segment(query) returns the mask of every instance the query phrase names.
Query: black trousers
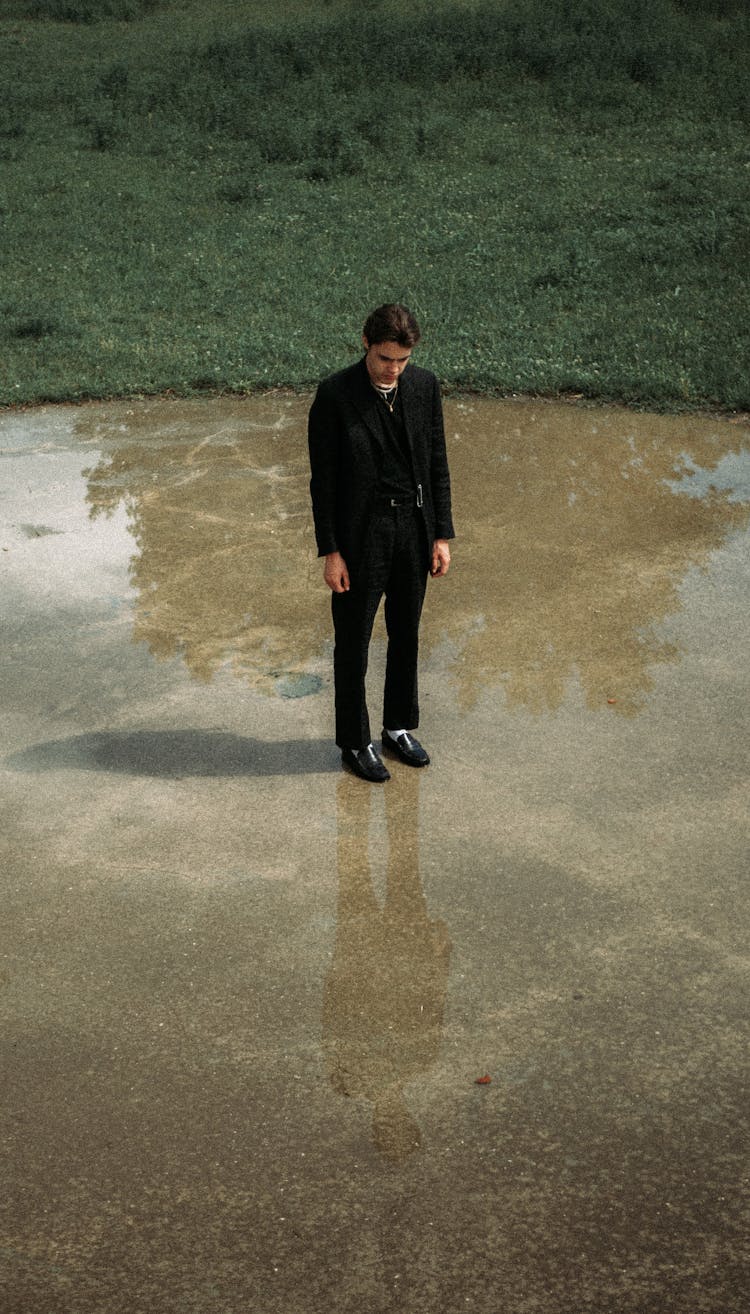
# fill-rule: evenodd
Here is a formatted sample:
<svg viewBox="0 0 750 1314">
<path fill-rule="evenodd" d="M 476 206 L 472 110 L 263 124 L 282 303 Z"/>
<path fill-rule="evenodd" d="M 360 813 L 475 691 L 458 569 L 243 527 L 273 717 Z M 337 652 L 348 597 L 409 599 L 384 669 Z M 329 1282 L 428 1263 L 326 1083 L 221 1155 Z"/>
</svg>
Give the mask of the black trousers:
<svg viewBox="0 0 750 1314">
<path fill-rule="evenodd" d="M 415 729 L 419 722 L 418 685 L 418 632 L 427 579 L 425 532 L 422 517 L 413 504 L 380 509 L 371 520 L 361 571 L 348 593 L 332 593 L 332 610 L 335 638 L 334 663 L 336 742 L 340 747 L 361 748 L 372 742 L 365 687 L 370 638 L 379 603 L 385 594 L 385 618 L 388 640 L 382 726 L 389 729 Z"/>
</svg>

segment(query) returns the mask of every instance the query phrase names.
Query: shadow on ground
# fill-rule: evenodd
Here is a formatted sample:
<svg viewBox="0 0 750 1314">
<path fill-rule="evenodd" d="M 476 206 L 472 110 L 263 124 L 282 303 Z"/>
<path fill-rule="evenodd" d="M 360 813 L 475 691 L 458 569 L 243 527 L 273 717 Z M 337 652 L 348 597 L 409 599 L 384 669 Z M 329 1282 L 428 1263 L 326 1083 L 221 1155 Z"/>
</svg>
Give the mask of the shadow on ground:
<svg viewBox="0 0 750 1314">
<path fill-rule="evenodd" d="M 5 764 L 13 770 L 31 772 L 69 770 L 90 770 L 164 778 L 270 776 L 340 771 L 340 761 L 328 740 L 264 741 L 218 731 L 186 729 L 177 731 L 155 730 L 92 733 L 35 745 L 7 758 Z"/>
</svg>

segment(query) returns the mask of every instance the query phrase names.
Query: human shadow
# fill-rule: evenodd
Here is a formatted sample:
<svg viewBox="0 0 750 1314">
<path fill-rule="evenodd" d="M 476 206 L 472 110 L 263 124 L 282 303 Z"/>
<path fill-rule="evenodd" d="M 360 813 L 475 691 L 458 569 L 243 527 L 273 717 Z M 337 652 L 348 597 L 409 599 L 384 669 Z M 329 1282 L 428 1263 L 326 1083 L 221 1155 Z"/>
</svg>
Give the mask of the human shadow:
<svg viewBox="0 0 750 1314">
<path fill-rule="evenodd" d="M 404 1087 L 426 1073 L 437 1059 L 441 1044 L 451 945 L 446 923 L 430 918 L 419 872 L 418 798 L 420 783 L 419 772 L 399 772 L 398 788 L 385 789 L 387 841 L 386 888 L 382 904 L 375 893 L 370 861 L 369 821 L 373 791 L 352 778 L 343 776 L 337 787 L 339 895 L 336 941 L 323 995 L 323 1045 L 329 1079 L 335 1091 L 347 1097 L 364 1097 L 373 1105 L 373 1140 L 379 1152 L 392 1161 L 403 1161 L 421 1145 L 421 1130 L 407 1103 Z"/>
<path fill-rule="evenodd" d="M 340 760 L 328 740 L 266 741 L 220 731 L 194 728 L 179 730 L 102 731 L 33 745 L 6 758 L 5 763 L 10 769 L 21 772 L 69 770 L 87 770 L 117 774 L 175 779 L 187 777 L 238 777 L 313 774 L 340 771 Z"/>
</svg>

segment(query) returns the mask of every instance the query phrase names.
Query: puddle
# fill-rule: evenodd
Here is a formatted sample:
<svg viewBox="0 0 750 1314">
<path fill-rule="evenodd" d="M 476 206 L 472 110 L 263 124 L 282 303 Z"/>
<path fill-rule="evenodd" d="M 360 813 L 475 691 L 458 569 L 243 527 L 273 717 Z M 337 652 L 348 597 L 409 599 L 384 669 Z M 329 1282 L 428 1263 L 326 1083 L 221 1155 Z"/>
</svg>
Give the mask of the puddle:
<svg viewBox="0 0 750 1314">
<path fill-rule="evenodd" d="M 129 576 L 136 593 L 133 634 L 158 659 L 180 656 L 194 678 L 206 681 L 227 665 L 235 675 L 284 698 L 300 698 L 319 691 L 321 677 L 305 668 L 324 647 L 330 620 L 311 571 L 311 533 L 307 500 L 308 471 L 301 404 L 295 399 L 277 397 L 245 403 L 231 402 L 201 405 L 117 411 L 111 418 L 84 412 L 78 420 L 77 435 L 100 446 L 99 461 L 86 470 L 88 507 L 94 522 L 125 507 L 136 550 L 130 559 Z"/>
<path fill-rule="evenodd" d="M 730 502 L 750 503 L 750 462 L 747 449 L 743 451 L 732 452 L 721 458 L 714 468 L 708 469 L 696 465 L 691 455 L 683 453 L 684 470 L 680 478 L 668 481 L 669 487 L 674 491 L 695 498 L 706 499 L 715 494 L 727 494 Z"/>
<path fill-rule="evenodd" d="M 445 405 L 458 532 L 451 577 L 430 587 L 423 627 L 423 657 L 438 653 L 465 708 L 487 687 L 502 689 L 508 705 L 540 714 L 560 707 L 573 683 L 581 684 L 588 707 L 632 714 L 644 705 L 657 667 L 680 657 L 661 624 L 680 609 L 682 585 L 692 568 L 702 568 L 734 531 L 745 529 L 750 511 L 749 426 L 702 417 L 664 417 L 523 400 L 449 399 Z M 159 661 L 179 658 L 194 678 L 207 683 L 222 669 L 269 694 L 295 701 L 319 693 L 329 664 L 330 616 L 314 547 L 309 506 L 305 423 L 309 399 L 277 394 L 246 400 L 123 403 L 5 414 L 0 420 L 4 472 L 2 566 L 6 581 L 39 606 L 43 600 L 119 601 L 132 610 L 132 639 Z"/>
<path fill-rule="evenodd" d="M 508 703 L 540 714 L 561 706 L 572 681 L 580 681 L 590 708 L 615 707 L 621 715 L 639 710 L 653 682 L 653 667 L 679 657 L 660 624 L 680 608 L 680 588 L 690 569 L 703 566 L 730 533 L 746 526 L 750 507 L 749 427 L 724 420 L 646 415 L 541 402 L 451 399 L 445 404 L 458 532 L 452 577 L 431 588 L 422 632 L 425 656 L 441 646 L 462 706 L 469 706 L 486 686 L 501 686 Z M 5 414 L 0 423 L 4 462 L 4 576 L 36 595 L 40 578 L 58 606 L 69 596 L 116 594 L 133 609 L 133 637 L 158 660 L 179 656 L 194 678 L 207 682 L 222 668 L 280 698 L 300 699 L 319 691 L 330 638 L 327 598 L 320 584 L 307 496 L 306 399 L 275 394 L 245 401 L 146 402 Z"/>
<path fill-rule="evenodd" d="M 666 417 L 527 402 L 480 400 L 450 406 L 447 418 L 458 493 L 459 538 L 455 583 L 449 599 L 440 597 L 431 625 L 441 624 L 455 647 L 453 671 L 465 706 L 489 683 L 501 683 L 509 704 L 542 713 L 560 706 L 573 679 L 579 679 L 589 708 L 615 707 L 620 714 L 639 709 L 652 684 L 653 666 L 677 659 L 675 648 L 661 636 L 661 622 L 680 609 L 680 588 L 690 568 L 704 565 L 729 534 L 748 525 L 750 495 L 744 497 L 750 470 L 749 432 L 727 423 L 689 417 Z"/>
<path fill-rule="evenodd" d="M 748 599 L 750 583 L 750 430 L 746 422 L 642 415 L 525 400 L 451 399 L 445 404 L 458 534 L 449 578 L 430 583 L 423 630 L 423 721 L 433 766 L 418 773 L 394 761 L 392 781 L 378 791 L 341 772 L 332 732 L 330 613 L 309 512 L 305 398 L 274 395 L 246 400 L 123 403 L 0 414 L 0 555 L 4 725 L 2 824 L 5 866 L 0 982 L 10 1060 L 6 1065 L 8 1257 L 27 1309 L 98 1308 L 122 1291 L 122 1274 L 146 1273 L 146 1304 L 250 1307 L 267 1285 L 274 1308 L 435 1309 L 438 1273 L 445 1308 L 487 1307 L 487 1277 L 541 1307 L 617 1309 L 628 1272 L 649 1308 L 661 1308 L 679 1273 L 685 1309 L 715 1282 L 715 1256 L 738 1254 L 744 1238 L 739 1139 L 746 1032 Z M 382 678 L 383 626 L 372 645 L 374 677 Z M 584 1286 L 570 1255 L 587 1255 Z"/>
</svg>

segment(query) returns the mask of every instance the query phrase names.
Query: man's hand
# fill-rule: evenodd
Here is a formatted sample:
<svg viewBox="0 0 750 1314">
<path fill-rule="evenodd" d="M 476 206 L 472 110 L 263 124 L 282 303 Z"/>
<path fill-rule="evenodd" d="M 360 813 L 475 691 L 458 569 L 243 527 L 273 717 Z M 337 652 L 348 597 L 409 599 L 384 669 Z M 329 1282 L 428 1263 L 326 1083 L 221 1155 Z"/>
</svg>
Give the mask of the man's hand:
<svg viewBox="0 0 750 1314">
<path fill-rule="evenodd" d="M 450 553 L 448 541 L 439 539 L 434 541 L 432 553 L 430 572 L 432 577 L 440 577 L 447 574 L 450 564 Z"/>
<path fill-rule="evenodd" d="M 340 553 L 336 551 L 325 555 L 324 579 L 329 588 L 336 593 L 341 593 L 349 591 L 350 583 L 347 566 Z"/>
</svg>

